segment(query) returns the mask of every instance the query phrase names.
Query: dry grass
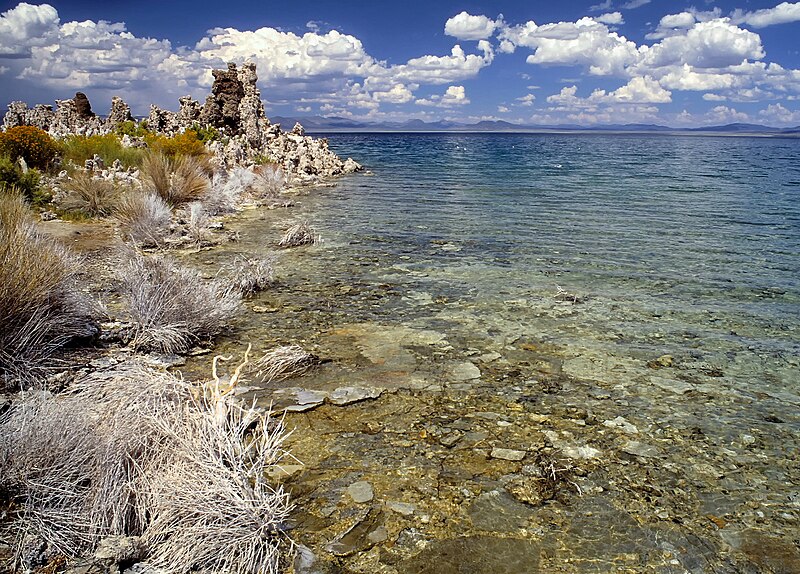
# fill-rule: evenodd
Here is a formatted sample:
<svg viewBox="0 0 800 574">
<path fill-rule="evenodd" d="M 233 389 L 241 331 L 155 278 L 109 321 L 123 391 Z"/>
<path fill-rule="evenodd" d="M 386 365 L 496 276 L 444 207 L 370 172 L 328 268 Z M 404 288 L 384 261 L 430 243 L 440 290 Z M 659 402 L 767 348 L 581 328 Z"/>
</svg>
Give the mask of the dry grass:
<svg viewBox="0 0 800 574">
<path fill-rule="evenodd" d="M 68 211 L 78 211 L 94 217 L 108 215 L 112 212 L 115 202 L 119 196 L 119 191 L 112 181 L 95 178 L 89 173 L 81 171 L 76 173 L 61 186 L 65 194 L 59 203 L 62 208 Z"/>
<path fill-rule="evenodd" d="M 232 286 L 244 296 L 251 296 L 267 288 L 273 283 L 274 279 L 273 259 L 268 257 L 262 258 L 247 258 L 243 256 L 238 256 L 233 262 L 227 271 L 227 275 Z"/>
<path fill-rule="evenodd" d="M 145 155 L 141 169 L 142 178 L 146 188 L 156 193 L 167 203 L 172 206 L 190 202 L 202 200 L 210 190 L 211 182 L 207 174 L 208 165 L 206 161 L 192 156 L 179 156 L 172 158 L 160 153 L 151 152 Z"/>
<path fill-rule="evenodd" d="M 227 172 L 215 174 L 211 187 L 203 202 L 209 212 L 213 215 L 235 212 L 241 201 L 244 193 L 252 184 L 255 178 L 251 170 L 240 166 L 236 166 Z"/>
<path fill-rule="evenodd" d="M 287 455 L 282 446 L 286 436 L 281 421 L 272 420 L 270 413 L 235 402 L 230 393 L 220 391 L 219 384 L 204 386 L 204 392 L 168 373 L 156 372 L 135 362 L 104 372 L 97 372 L 84 377 L 69 392 L 56 397 L 46 393 L 28 393 L 0 418 L 0 488 L 13 496 L 15 504 L 2 536 L 15 543 L 18 568 L 27 569 L 32 565 L 19 563 L 23 542 L 33 536 L 70 557 L 91 555 L 101 537 L 112 535 L 140 535 L 146 550 L 145 562 L 168 573 L 183 574 L 192 571 L 275 573 L 280 572 L 280 548 L 291 543 L 282 531 L 290 509 L 286 492 L 267 483 L 267 470 Z"/>
<path fill-rule="evenodd" d="M 161 245 L 169 230 L 171 219 L 171 210 L 165 201 L 159 196 L 153 193 L 129 191 L 118 200 L 113 211 L 114 217 L 119 221 L 122 232 L 126 238 L 138 245 L 145 247 L 152 247 Z"/>
<path fill-rule="evenodd" d="M 236 290 L 222 280 L 205 281 L 198 273 L 190 269 L 178 266 L 163 257 L 157 256 L 146 257 L 139 253 L 129 252 L 126 257 L 127 261 L 120 268 L 119 276 L 122 291 L 128 302 L 130 313 L 135 325 L 132 343 L 136 350 L 150 350 L 167 353 L 184 352 L 201 340 L 209 340 L 222 331 L 239 308 L 242 298 Z"/>
<path fill-rule="evenodd" d="M 279 242 L 279 247 L 286 248 L 294 247 L 312 244 L 316 243 L 316 238 L 314 234 L 314 229 L 310 226 L 308 222 L 302 222 L 293 225 L 288 228 Z"/>
<path fill-rule="evenodd" d="M 304 374 L 320 362 L 318 357 L 305 351 L 299 345 L 289 345 L 275 348 L 269 351 L 255 363 L 252 368 L 265 383 L 283 380 Z"/>
<path fill-rule="evenodd" d="M 74 256 L 61 244 L 38 230 L 22 197 L 0 191 L 0 300 L 0 380 L 6 387 L 26 386 L 41 378 L 51 364 L 51 359 L 56 352 L 75 339 L 97 335 L 97 325 L 93 318 L 98 308 L 77 286 L 77 277 L 81 267 L 79 259 Z"/>
</svg>

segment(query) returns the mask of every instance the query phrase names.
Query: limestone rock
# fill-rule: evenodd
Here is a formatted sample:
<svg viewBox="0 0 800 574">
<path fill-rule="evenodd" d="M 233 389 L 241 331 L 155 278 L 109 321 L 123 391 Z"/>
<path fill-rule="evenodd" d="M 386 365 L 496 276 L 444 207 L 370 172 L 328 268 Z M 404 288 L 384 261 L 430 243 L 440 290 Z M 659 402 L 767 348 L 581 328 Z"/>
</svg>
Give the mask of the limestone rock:
<svg viewBox="0 0 800 574">
<path fill-rule="evenodd" d="M 524 459 L 527 453 L 525 451 L 495 447 L 492 450 L 490 456 L 496 459 L 512 461 L 520 461 Z"/>
<path fill-rule="evenodd" d="M 114 96 L 112 99 L 110 112 L 105 122 L 105 126 L 110 130 L 116 129 L 121 123 L 134 120 L 133 119 L 130 108 L 120 97 Z"/>
<path fill-rule="evenodd" d="M 374 493 L 373 488 L 369 482 L 364 481 L 360 481 L 352 484 L 347 488 L 347 492 L 354 502 L 359 503 L 365 503 L 371 501 L 374 497 Z"/>
<path fill-rule="evenodd" d="M 88 120 L 95 117 L 95 115 L 91 108 L 90 102 L 87 96 L 81 92 L 77 92 L 73 100 L 78 118 L 84 120 Z"/>
</svg>

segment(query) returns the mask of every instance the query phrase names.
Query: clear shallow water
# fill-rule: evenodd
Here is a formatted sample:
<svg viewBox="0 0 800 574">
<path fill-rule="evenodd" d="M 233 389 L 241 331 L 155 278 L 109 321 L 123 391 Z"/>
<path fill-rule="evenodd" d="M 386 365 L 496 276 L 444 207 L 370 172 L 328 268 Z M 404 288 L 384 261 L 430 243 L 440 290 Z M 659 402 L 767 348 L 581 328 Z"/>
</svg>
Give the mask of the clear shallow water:
<svg viewBox="0 0 800 574">
<path fill-rule="evenodd" d="M 359 158 L 375 175 L 349 179 L 318 199 L 323 234 L 331 247 L 378 258 L 380 266 L 392 265 L 397 271 L 386 276 L 425 274 L 410 283 L 419 289 L 479 306 L 479 311 L 526 319 L 527 310 L 557 293 L 558 286 L 587 301 L 566 317 L 542 318 L 542 336 L 563 345 L 602 347 L 613 355 L 653 356 L 685 353 L 688 346 L 707 361 L 736 370 L 752 375 L 776 375 L 769 368 L 796 367 L 800 346 L 800 141 L 775 139 L 572 135 L 393 135 L 338 135 L 330 141 L 337 152 Z M 767 381 L 769 389 L 799 392 L 800 374 L 790 372 Z M 740 383 L 760 386 L 761 381 L 747 380 Z"/>
<path fill-rule="evenodd" d="M 391 545 L 370 554 L 367 543 L 345 560 L 350 571 L 641 572 L 800 572 L 800 467 L 796 461 L 800 443 L 800 141 L 775 139 L 575 135 L 357 135 L 332 135 L 331 148 L 364 164 L 372 173 L 352 176 L 300 198 L 296 209 L 244 216 L 240 242 L 202 257 L 211 264 L 232 254 L 267 250 L 288 220 L 310 219 L 324 241 L 311 248 L 283 252 L 276 263 L 280 284 L 252 303 L 276 312 L 246 314 L 227 346 L 236 351 L 248 340 L 261 347 L 296 341 L 331 361 L 314 373 L 288 384 L 327 390 L 358 383 L 394 390 L 379 400 L 344 408 L 324 407 L 288 422 L 297 427 L 291 449 L 308 466 L 291 487 L 301 510 L 296 538 L 325 561 L 325 545 L 359 517 L 345 493 L 349 483 L 366 479 L 375 487 L 375 503 L 398 499 L 418 506 L 410 519 L 372 508 L 369 529 L 382 522 Z M 553 500 L 530 499 L 540 455 L 576 470 Z M 523 463 L 498 462 L 489 452 L 496 447 L 526 450 Z"/>
</svg>

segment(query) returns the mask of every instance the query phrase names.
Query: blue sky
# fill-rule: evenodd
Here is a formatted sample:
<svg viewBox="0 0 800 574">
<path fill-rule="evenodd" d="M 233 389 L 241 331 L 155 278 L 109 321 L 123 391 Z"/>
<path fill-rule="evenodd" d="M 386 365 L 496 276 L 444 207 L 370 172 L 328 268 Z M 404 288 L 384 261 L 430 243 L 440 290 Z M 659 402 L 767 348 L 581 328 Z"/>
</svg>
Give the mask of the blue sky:
<svg viewBox="0 0 800 574">
<path fill-rule="evenodd" d="M 189 94 L 202 101 L 212 84 L 210 70 L 229 62 L 255 61 L 268 115 L 333 115 L 375 121 L 411 119 L 472 121 L 498 119 L 527 124 L 597 124 L 643 122 L 685 127 L 745 121 L 780 126 L 800 126 L 800 2 L 631 0 L 466 2 L 428 0 L 384 1 L 203 2 L 142 0 L 135 2 L 0 3 L 0 105 L 16 99 L 43 104 L 84 91 L 100 114 L 106 111 L 113 95 L 121 95 L 138 114 L 146 114 L 151 102 L 175 110 L 178 96 Z"/>
</svg>

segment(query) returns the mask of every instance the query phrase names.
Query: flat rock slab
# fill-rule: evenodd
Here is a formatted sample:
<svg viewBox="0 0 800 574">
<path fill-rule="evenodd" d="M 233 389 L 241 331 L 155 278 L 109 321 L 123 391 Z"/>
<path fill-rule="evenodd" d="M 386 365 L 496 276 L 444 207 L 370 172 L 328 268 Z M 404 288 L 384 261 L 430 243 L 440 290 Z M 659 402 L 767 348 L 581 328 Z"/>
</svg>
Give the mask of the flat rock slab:
<svg viewBox="0 0 800 574">
<path fill-rule="evenodd" d="M 354 502 L 359 503 L 365 503 L 371 501 L 374 497 L 374 490 L 370 483 L 365 481 L 360 481 L 352 484 L 347 488 L 347 492 Z"/>
<path fill-rule="evenodd" d="M 623 446 L 621 450 L 626 453 L 635 456 L 646 458 L 654 458 L 659 456 L 659 451 L 656 447 L 636 441 L 629 441 Z"/>
<path fill-rule="evenodd" d="M 359 387 L 341 387 L 336 389 L 328 395 L 328 401 L 332 404 L 339 406 L 343 406 L 369 399 L 374 399 L 381 396 L 384 389 Z"/>
<path fill-rule="evenodd" d="M 472 380 L 480 378 L 481 372 L 477 366 L 471 362 L 464 362 L 453 366 L 451 370 L 451 375 L 454 380 L 459 382 Z"/>
<path fill-rule="evenodd" d="M 490 454 L 491 458 L 512 461 L 519 461 L 523 460 L 527 453 L 526 451 L 502 448 L 493 448 Z"/>
<path fill-rule="evenodd" d="M 399 514 L 403 516 L 409 516 L 413 514 L 416 510 L 416 506 L 412 504 L 398 501 L 390 501 L 386 503 L 386 507 L 390 510 Z"/>
</svg>

